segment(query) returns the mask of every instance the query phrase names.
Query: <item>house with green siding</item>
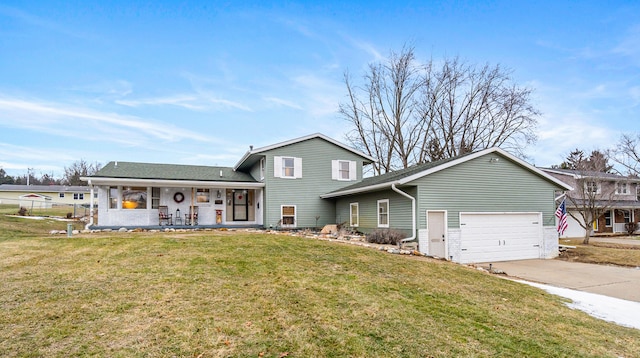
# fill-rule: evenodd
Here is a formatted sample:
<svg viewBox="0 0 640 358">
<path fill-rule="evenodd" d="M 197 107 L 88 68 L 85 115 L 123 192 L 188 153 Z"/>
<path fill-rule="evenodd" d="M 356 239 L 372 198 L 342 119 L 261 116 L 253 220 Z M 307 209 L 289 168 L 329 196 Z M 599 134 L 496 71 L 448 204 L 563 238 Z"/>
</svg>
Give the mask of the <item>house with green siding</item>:
<svg viewBox="0 0 640 358">
<path fill-rule="evenodd" d="M 558 192 L 570 190 L 570 186 L 500 149 L 493 148 L 438 162 L 423 164 L 378 176 L 363 178 L 363 167 L 374 162 L 374 158 L 321 134 L 307 136 L 248 151 L 234 167 L 221 167 L 119 162 L 110 162 L 93 176 L 84 178 L 99 195 L 98 222 L 90 223 L 91 227 L 156 227 L 165 225 L 203 227 L 257 227 L 283 229 L 315 228 L 330 224 L 341 224 L 361 232 L 392 229 L 404 231 L 407 241 L 417 241 L 421 252 L 459 262 L 481 262 L 530 258 L 547 258 L 557 256 L 558 238 L 555 228 L 555 198 Z"/>
</svg>

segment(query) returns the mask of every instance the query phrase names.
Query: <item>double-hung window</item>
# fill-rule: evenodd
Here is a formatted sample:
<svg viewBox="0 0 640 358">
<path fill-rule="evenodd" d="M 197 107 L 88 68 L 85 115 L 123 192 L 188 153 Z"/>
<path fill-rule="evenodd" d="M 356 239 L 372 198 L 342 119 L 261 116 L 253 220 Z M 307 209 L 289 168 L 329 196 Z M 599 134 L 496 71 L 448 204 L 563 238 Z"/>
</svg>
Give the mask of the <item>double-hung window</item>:
<svg viewBox="0 0 640 358">
<path fill-rule="evenodd" d="M 628 182 L 617 182 L 616 185 L 616 194 L 629 194 Z"/>
<path fill-rule="evenodd" d="M 357 203 L 351 203 L 350 206 L 350 226 L 353 227 L 358 227 L 359 225 L 359 204 Z"/>
<path fill-rule="evenodd" d="M 296 206 L 294 205 L 282 205 L 281 208 L 281 226 L 284 227 L 295 227 L 296 225 Z"/>
<path fill-rule="evenodd" d="M 378 223 L 378 227 L 387 228 L 389 227 L 389 201 L 388 199 L 384 199 L 382 200 L 378 200 L 377 203 Z"/>
<path fill-rule="evenodd" d="M 332 180 L 346 181 L 357 180 L 356 167 L 356 161 L 340 160 L 332 160 Z"/>
<path fill-rule="evenodd" d="M 594 181 L 589 181 L 585 182 L 585 190 L 587 194 L 600 194 L 600 186 L 598 182 Z"/>
<path fill-rule="evenodd" d="M 278 156 L 274 156 L 274 177 L 285 178 L 291 179 L 302 178 L 302 158 L 292 157 Z"/>
</svg>

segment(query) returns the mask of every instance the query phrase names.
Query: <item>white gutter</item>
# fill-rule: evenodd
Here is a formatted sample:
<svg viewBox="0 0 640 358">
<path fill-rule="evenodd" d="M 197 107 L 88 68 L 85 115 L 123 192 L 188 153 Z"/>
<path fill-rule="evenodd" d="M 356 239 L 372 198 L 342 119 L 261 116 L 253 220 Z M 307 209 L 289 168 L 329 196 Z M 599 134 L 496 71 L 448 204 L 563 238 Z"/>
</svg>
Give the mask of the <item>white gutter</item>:
<svg viewBox="0 0 640 358">
<path fill-rule="evenodd" d="M 85 226 L 85 230 L 89 230 L 89 227 L 93 225 L 94 221 L 94 188 L 92 184 L 91 179 L 88 179 L 88 185 L 89 185 L 91 189 L 90 190 L 90 216 L 89 223 Z"/>
<path fill-rule="evenodd" d="M 415 202 L 416 202 L 415 198 L 395 187 L 396 183 L 391 184 L 391 189 L 396 192 L 405 197 L 411 200 L 412 204 L 411 203 L 412 209 L 412 236 L 401 240 L 401 243 L 409 242 L 414 240 L 416 236 L 416 211 Z"/>
</svg>

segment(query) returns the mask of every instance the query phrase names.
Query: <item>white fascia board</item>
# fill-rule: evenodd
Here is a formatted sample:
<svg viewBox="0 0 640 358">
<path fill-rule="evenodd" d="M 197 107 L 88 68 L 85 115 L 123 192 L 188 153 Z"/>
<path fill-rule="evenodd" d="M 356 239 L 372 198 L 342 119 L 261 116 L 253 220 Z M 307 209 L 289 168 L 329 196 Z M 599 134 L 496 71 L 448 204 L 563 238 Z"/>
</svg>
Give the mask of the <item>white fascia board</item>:
<svg viewBox="0 0 640 358">
<path fill-rule="evenodd" d="M 320 133 L 315 133 L 309 135 L 274 144 L 252 150 L 248 151 L 238 162 L 234 167 L 235 171 L 249 156 L 289 145 L 304 141 L 315 138 L 320 138 L 325 140 L 346 150 L 350 151 L 371 161 L 372 162 L 376 162 L 376 160 L 368 155 L 364 153 L 354 149 L 344 144 L 324 135 Z"/>
<path fill-rule="evenodd" d="M 320 195 L 320 197 L 324 199 L 328 198 L 332 198 L 341 196 L 355 194 L 376 190 L 387 188 L 391 188 L 392 184 L 396 183 L 398 182 L 387 182 L 370 186 L 362 187 L 349 190 L 342 191 Z"/>
<path fill-rule="evenodd" d="M 532 165 L 520 159 L 497 147 L 493 147 L 491 148 L 485 149 L 458 159 L 454 160 L 448 162 L 404 178 L 398 181 L 399 184 L 405 184 L 428 175 L 454 166 L 480 157 L 492 153 L 497 153 L 513 161 L 531 171 L 541 176 L 567 190 L 573 190 L 573 188 L 567 184 L 546 173 Z"/>
<path fill-rule="evenodd" d="M 571 173 L 563 171 L 556 170 L 549 168 L 545 168 L 543 169 L 539 169 L 542 170 L 544 172 L 554 173 L 559 175 L 563 175 L 571 177 L 575 179 L 580 179 L 581 177 L 581 176 L 575 173 Z"/>
<path fill-rule="evenodd" d="M 223 181 L 204 181 L 182 180 L 174 180 L 140 179 L 120 178 L 98 177 L 90 177 L 92 178 L 87 178 L 91 185 L 130 185 L 172 187 L 196 187 L 205 188 L 210 187 L 221 188 L 231 187 L 241 189 L 257 188 L 264 187 L 264 183 L 239 182 Z"/>
</svg>

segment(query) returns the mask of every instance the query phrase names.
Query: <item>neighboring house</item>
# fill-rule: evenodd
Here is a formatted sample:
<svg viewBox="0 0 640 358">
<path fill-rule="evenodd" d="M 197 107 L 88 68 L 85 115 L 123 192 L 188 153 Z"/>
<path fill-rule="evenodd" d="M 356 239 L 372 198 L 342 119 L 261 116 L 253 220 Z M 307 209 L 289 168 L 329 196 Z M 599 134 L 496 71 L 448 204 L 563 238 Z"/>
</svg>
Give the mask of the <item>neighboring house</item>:
<svg viewBox="0 0 640 358">
<path fill-rule="evenodd" d="M 557 255 L 558 237 L 555 228 L 555 191 L 572 189 L 568 185 L 500 149 L 493 148 L 447 160 L 414 166 L 407 169 L 363 179 L 363 166 L 373 163 L 373 158 L 321 134 L 307 136 L 248 151 L 233 168 L 221 167 L 118 162 L 111 162 L 92 176 L 84 178 L 99 195 L 98 227 L 157 227 L 159 223 L 159 208 L 167 206 L 175 224 L 183 226 L 192 207 L 199 207 L 197 224 L 191 219 L 189 224 L 205 227 L 312 228 L 337 223 L 365 233 L 379 229 L 397 229 L 405 232 L 408 240 L 418 240 L 421 252 L 463 263 L 533 258 L 549 258 Z"/>
<path fill-rule="evenodd" d="M 638 222 L 640 218 L 640 178 L 625 176 L 610 173 L 594 172 L 588 172 L 576 170 L 542 168 L 540 169 L 575 188 L 583 185 L 585 189 L 592 191 L 596 207 L 610 208 L 594 222 L 591 234 L 606 233 L 626 233 L 625 224 L 631 222 Z M 579 190 L 568 191 L 568 196 L 575 200 L 566 200 L 567 210 L 581 220 L 578 222 L 570 215 L 568 219 L 569 226 L 562 237 L 585 237 L 585 230 L 580 223 L 583 223 L 578 208 L 574 205 L 574 201 L 580 203 L 581 195 Z"/>
<path fill-rule="evenodd" d="M 89 205 L 91 201 L 91 189 L 87 186 L 40 185 L 24 185 L 2 184 L 0 187 L 0 203 L 7 204 L 16 204 L 25 207 L 49 208 L 54 205 L 71 205 L 76 204 Z"/>
</svg>

